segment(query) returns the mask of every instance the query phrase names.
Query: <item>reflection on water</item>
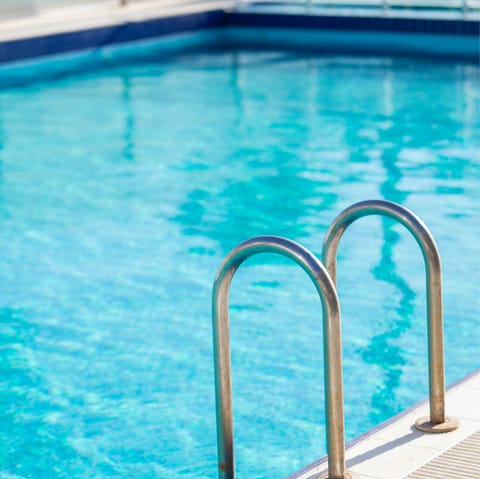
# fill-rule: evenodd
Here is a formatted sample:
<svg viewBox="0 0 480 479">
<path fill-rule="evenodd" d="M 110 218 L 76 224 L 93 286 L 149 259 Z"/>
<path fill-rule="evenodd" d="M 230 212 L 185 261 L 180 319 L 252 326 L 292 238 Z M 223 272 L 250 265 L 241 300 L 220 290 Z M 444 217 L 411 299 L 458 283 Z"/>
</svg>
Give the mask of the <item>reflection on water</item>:
<svg viewBox="0 0 480 479">
<path fill-rule="evenodd" d="M 389 318 L 385 321 L 387 329 L 372 337 L 367 348 L 361 351 L 362 358 L 366 363 L 375 364 L 384 371 L 382 384 L 372 397 L 370 415 L 375 424 L 386 418 L 391 416 L 399 411 L 399 403 L 396 394 L 401 382 L 402 368 L 406 363 L 405 352 L 404 348 L 398 345 L 398 339 L 410 329 L 412 317 L 414 312 L 415 293 L 408 284 L 396 271 L 396 266 L 393 256 L 393 252 L 401 236 L 395 231 L 391 220 L 385 219 L 383 223 L 383 242 L 380 261 L 373 271 L 375 278 L 388 284 L 394 285 L 400 295 L 400 299 L 394 311 L 390 309 L 385 313 Z"/>
<path fill-rule="evenodd" d="M 223 158 L 223 163 L 230 166 L 222 178 L 217 191 L 211 183 L 205 189 L 193 188 L 179 207 L 179 213 L 171 219 L 176 223 L 182 224 L 182 233 L 217 240 L 225 255 L 240 239 L 265 234 L 277 234 L 296 239 L 306 236 L 311 226 L 306 218 L 312 210 L 310 204 L 315 204 L 314 213 L 333 210 L 339 196 L 334 185 L 328 178 L 323 179 L 318 175 L 306 175 L 310 168 L 309 158 L 300 152 L 314 139 L 317 132 L 316 125 L 304 120 L 313 114 L 318 102 L 315 80 L 316 65 L 306 60 L 306 68 L 312 70 L 306 79 L 310 87 L 284 92 L 289 96 L 283 100 L 287 106 L 278 105 L 279 99 L 269 94 L 270 85 L 251 85 L 252 80 L 240 53 L 232 52 L 230 56 L 230 78 L 228 91 L 234 135 L 230 146 L 229 157 Z M 279 57 L 268 62 L 281 64 L 290 60 L 289 55 Z M 258 108 L 260 104 L 263 111 L 278 110 L 276 114 L 270 114 L 264 118 Z M 319 171 L 329 171 L 330 167 L 322 165 Z M 264 64 L 260 62 L 254 68 L 264 68 Z M 254 126 L 256 117 L 261 127 Z M 325 157 L 326 164 L 332 159 Z"/>
<path fill-rule="evenodd" d="M 397 271 L 397 266 L 393 257 L 394 251 L 400 240 L 400 234 L 395 230 L 399 227 L 389 218 L 382 218 L 383 241 L 380 260 L 372 271 L 375 278 L 390 285 L 394 285 L 399 295 L 399 302 L 395 301 L 397 306 L 385 312 L 387 319 L 382 323 L 386 324 L 385 329 L 371 338 L 368 347 L 361 351 L 361 355 L 364 361 L 369 364 L 375 364 L 384 374 L 381 382 L 371 399 L 371 407 L 369 416 L 373 422 L 377 423 L 399 412 L 399 402 L 396 396 L 406 362 L 405 351 L 398 343 L 399 338 L 410 329 L 416 296 L 413 290 Z M 381 162 L 385 170 L 385 179 L 380 186 L 381 197 L 404 205 L 408 194 L 400 190 L 398 186 L 403 176 L 402 171 L 397 164 L 399 153 L 402 145 L 394 143 L 383 151 L 381 157 Z M 394 72 L 390 71 L 385 77 L 383 93 L 384 113 L 388 118 L 394 111 L 393 86 Z M 384 130 L 385 136 L 389 137 L 389 128 Z M 402 226 L 402 234 L 409 234 Z M 380 142 L 385 141 L 380 133 Z"/>
<path fill-rule="evenodd" d="M 187 199 L 179 206 L 181 213 L 173 219 L 182 225 L 184 234 L 189 235 L 197 235 L 216 239 L 224 249 L 224 254 L 242 237 L 270 234 L 280 234 L 292 238 L 300 238 L 305 235 L 308 227 L 302 219 L 306 211 L 306 202 L 310 199 L 317 200 L 316 193 L 319 184 L 302 177 L 302 162 L 294 158 L 289 159 L 288 153 L 278 151 L 271 166 L 273 170 L 269 175 L 252 177 L 248 180 L 231 179 L 225 188 L 213 197 L 205 190 L 194 190 L 188 193 Z M 320 208 L 331 209 L 336 200 L 336 194 L 323 195 Z M 221 205 L 221 215 L 207 216 L 209 211 L 213 211 Z M 255 215 L 248 214 L 249 211 L 255 211 Z M 250 166 L 247 161 L 245 167 Z"/>
<path fill-rule="evenodd" d="M 122 80 L 123 92 L 122 96 L 124 101 L 125 125 L 123 158 L 127 160 L 134 160 L 134 146 L 135 124 L 135 116 L 132 103 L 132 84 L 131 80 L 126 74 L 121 77 Z"/>
</svg>

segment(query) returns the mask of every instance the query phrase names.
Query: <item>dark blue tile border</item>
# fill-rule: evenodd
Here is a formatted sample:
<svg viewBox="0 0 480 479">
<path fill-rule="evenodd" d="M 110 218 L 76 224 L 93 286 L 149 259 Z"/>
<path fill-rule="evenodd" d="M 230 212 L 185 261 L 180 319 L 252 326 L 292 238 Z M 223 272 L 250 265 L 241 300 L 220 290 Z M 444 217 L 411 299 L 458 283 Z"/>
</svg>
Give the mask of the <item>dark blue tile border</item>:
<svg viewBox="0 0 480 479">
<path fill-rule="evenodd" d="M 423 33 L 443 35 L 445 34 L 467 36 L 480 36 L 480 21 L 468 20 L 399 18 L 383 17 L 363 17 L 329 16 L 275 14 L 255 13 L 229 13 L 226 20 L 229 26 L 238 26 L 280 28 L 291 28 L 333 30 L 348 30 L 376 32 L 405 33 Z"/>
<path fill-rule="evenodd" d="M 397 18 L 383 17 L 363 17 L 296 15 L 272 13 L 252 13 L 226 12 L 217 10 L 177 16 L 122 24 L 79 31 L 62 33 L 32 38 L 0 42 L 0 63 L 2 63 L 60 53 L 96 48 L 112 44 L 120 44 L 135 40 L 155 38 L 170 34 L 216 27 L 286 28 L 322 31 L 338 31 L 408 33 L 439 35 L 452 35 L 471 39 L 480 35 L 480 21 L 466 20 Z"/>
<path fill-rule="evenodd" d="M 172 17 L 148 20 L 140 22 L 132 22 L 80 31 L 76 31 L 4 42 L 0 42 L 0 63 L 67 52 L 101 47 L 107 45 L 124 43 L 135 40 L 159 37 L 170 34 L 197 30 L 209 27 L 219 27 L 225 24 L 225 13 L 219 10 Z"/>
</svg>

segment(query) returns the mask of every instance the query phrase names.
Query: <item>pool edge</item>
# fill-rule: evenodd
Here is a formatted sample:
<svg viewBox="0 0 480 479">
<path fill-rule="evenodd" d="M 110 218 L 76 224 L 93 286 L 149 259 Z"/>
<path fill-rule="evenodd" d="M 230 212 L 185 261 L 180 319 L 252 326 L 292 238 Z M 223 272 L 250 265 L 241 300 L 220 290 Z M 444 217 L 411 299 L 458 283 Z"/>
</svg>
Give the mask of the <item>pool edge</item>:
<svg viewBox="0 0 480 479">
<path fill-rule="evenodd" d="M 47 34 L 33 29 L 31 33 L 25 33 L 25 26 L 18 30 L 19 37 L 15 38 L 15 27 L 0 43 L 0 64 L 45 56 L 96 48 L 139 40 L 160 38 L 175 34 L 215 28 L 241 32 L 244 37 L 242 45 L 250 46 L 254 44 L 258 47 L 283 46 L 277 42 L 282 37 L 287 48 L 307 48 L 320 52 L 406 55 L 442 57 L 477 62 L 480 57 L 480 43 L 477 38 L 480 33 L 480 20 L 405 18 L 373 16 L 352 17 L 339 15 L 319 15 L 249 12 L 234 11 L 227 3 L 222 6 L 217 5 L 198 11 L 161 12 L 157 9 L 143 15 L 119 14 L 104 17 L 101 25 L 92 25 L 92 19 L 66 31 L 63 23 L 58 27 L 60 31 L 53 32 L 51 23 Z M 258 30 L 270 31 L 270 35 L 258 35 Z M 281 34 L 287 30 L 292 35 L 288 38 Z"/>
<path fill-rule="evenodd" d="M 358 447 L 362 452 L 368 442 L 372 442 L 377 448 L 380 443 L 375 437 L 379 435 L 384 437 L 388 435 L 388 428 L 398 428 L 401 423 L 407 421 L 407 425 L 411 423 L 413 431 L 413 422 L 409 420 L 411 416 L 417 417 L 423 415 L 428 408 L 429 398 L 425 399 L 386 420 L 365 433 L 346 443 L 347 464 L 350 469 L 349 460 L 349 452 Z M 474 418 L 460 418 L 460 430 L 452 433 L 428 435 L 417 431 L 413 432 L 419 437 L 430 439 L 434 442 L 439 440 L 452 438 L 452 444 L 456 444 L 466 437 L 472 427 L 472 424 L 467 424 L 468 428 L 465 432 L 462 428 L 462 422 L 473 423 L 473 427 L 480 428 L 480 410 Z M 480 396 L 480 368 L 477 368 L 458 380 L 449 385 L 446 390 L 447 396 L 447 414 L 450 414 L 449 409 L 449 397 L 454 393 L 460 393 L 471 382 L 476 381 L 479 385 L 474 389 Z M 285 479 L 312 479 L 316 478 L 318 473 L 326 469 L 328 456 L 324 455 L 317 460 L 290 475 Z M 378 478 L 374 471 L 370 474 L 365 474 L 360 471 L 360 478 L 372 479 Z M 407 470 L 405 475 L 416 469 L 418 467 L 411 467 L 407 464 Z M 429 447 L 422 444 L 420 447 L 424 453 Z M 430 451 L 432 458 L 439 454 L 433 454 L 434 448 Z M 422 464 L 428 462 L 428 460 L 424 460 Z M 456 435 L 461 438 L 456 440 Z M 393 439 L 392 442 L 394 442 L 399 439 Z M 447 449 L 443 445 L 442 449 Z"/>
</svg>

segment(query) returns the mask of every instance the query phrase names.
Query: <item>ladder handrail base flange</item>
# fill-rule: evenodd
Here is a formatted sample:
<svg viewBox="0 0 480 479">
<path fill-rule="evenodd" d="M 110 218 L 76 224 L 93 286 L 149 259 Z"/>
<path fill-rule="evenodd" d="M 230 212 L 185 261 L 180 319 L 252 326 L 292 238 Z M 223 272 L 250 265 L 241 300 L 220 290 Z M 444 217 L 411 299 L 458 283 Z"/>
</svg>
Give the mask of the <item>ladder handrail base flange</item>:
<svg viewBox="0 0 480 479">
<path fill-rule="evenodd" d="M 422 417 L 415 421 L 415 428 L 421 432 L 430 433 L 435 433 L 439 434 L 454 431 L 460 427 L 460 423 L 456 418 L 452 417 L 445 417 L 444 422 L 435 424 L 430 421 L 430 417 Z"/>
<path fill-rule="evenodd" d="M 360 479 L 359 475 L 350 470 L 347 470 L 343 478 L 340 479 Z M 330 479 L 330 477 L 328 471 L 324 471 L 320 476 L 319 475 L 317 479 Z"/>
</svg>

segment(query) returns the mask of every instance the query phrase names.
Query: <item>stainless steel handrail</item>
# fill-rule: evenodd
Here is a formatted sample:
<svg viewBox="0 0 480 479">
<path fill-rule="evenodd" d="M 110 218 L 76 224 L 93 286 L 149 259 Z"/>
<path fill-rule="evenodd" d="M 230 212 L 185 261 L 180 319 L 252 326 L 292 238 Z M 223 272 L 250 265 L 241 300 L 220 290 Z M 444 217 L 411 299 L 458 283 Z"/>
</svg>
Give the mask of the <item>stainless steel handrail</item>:
<svg viewBox="0 0 480 479">
<path fill-rule="evenodd" d="M 425 264 L 426 274 L 427 298 L 428 335 L 429 376 L 430 408 L 430 417 L 417 420 L 415 424 L 417 428 L 425 432 L 447 432 L 458 428 L 458 421 L 454 418 L 445 416 L 444 344 L 443 335 L 442 282 L 440 256 L 434 240 L 426 225 L 413 213 L 403 206 L 384 200 L 370 200 L 357 203 L 344 210 L 335 218 L 326 234 L 323 245 L 322 257 L 332 280 L 336 285 L 336 260 L 338 245 L 343 234 L 347 227 L 356 220 L 366 215 L 382 215 L 395 219 L 406 227 L 414 237 L 421 249 Z"/>
<path fill-rule="evenodd" d="M 340 310 L 335 287 L 322 263 L 307 249 L 295 242 L 285 238 L 274 236 L 262 236 L 247 240 L 236 247 L 226 256 L 218 271 L 213 285 L 212 306 L 217 432 L 219 479 L 235 479 L 231 371 L 228 299 L 231 282 L 238 267 L 248 258 L 259 253 L 277 253 L 291 259 L 304 269 L 314 283 L 322 302 L 323 324 L 325 402 L 327 429 L 328 479 L 345 479 L 354 476 L 346 471 L 344 425 L 342 363 L 340 317 Z"/>
</svg>

